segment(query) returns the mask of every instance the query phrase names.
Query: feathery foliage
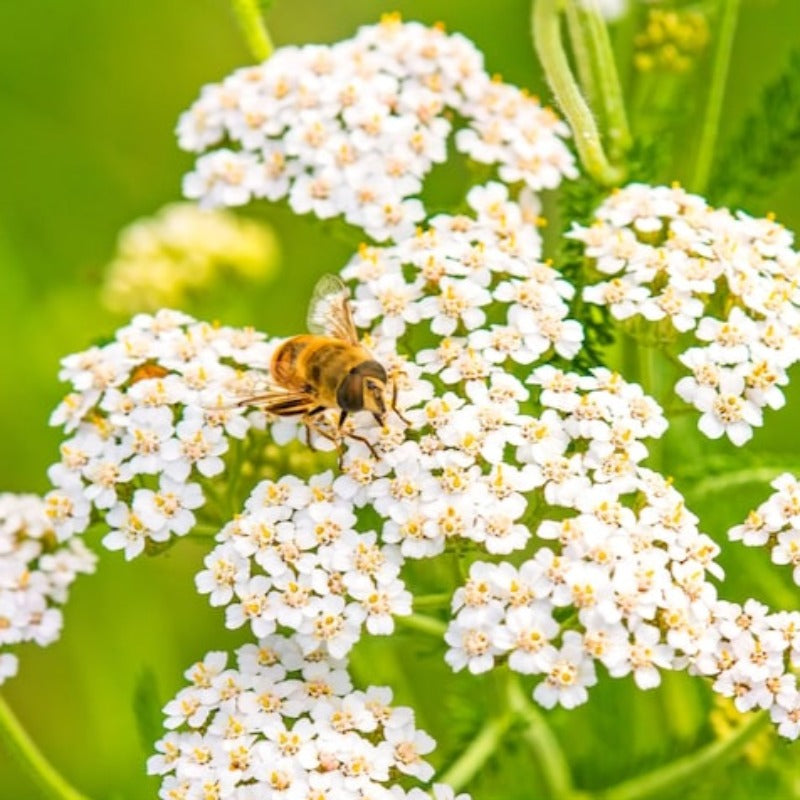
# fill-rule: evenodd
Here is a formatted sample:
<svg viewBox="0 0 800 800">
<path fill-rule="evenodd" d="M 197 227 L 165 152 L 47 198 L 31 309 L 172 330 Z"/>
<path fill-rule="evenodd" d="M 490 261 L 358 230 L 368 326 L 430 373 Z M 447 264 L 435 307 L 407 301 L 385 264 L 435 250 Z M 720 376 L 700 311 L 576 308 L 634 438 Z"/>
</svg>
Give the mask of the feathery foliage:
<svg viewBox="0 0 800 800">
<path fill-rule="evenodd" d="M 790 173 L 800 155 L 800 49 L 792 52 L 786 69 L 779 78 L 765 88 L 758 106 L 744 121 L 739 132 L 726 145 L 721 156 L 717 159 L 710 184 L 709 196 L 716 204 L 751 207 L 755 199 L 767 196 L 773 191 L 775 183 Z"/>
</svg>

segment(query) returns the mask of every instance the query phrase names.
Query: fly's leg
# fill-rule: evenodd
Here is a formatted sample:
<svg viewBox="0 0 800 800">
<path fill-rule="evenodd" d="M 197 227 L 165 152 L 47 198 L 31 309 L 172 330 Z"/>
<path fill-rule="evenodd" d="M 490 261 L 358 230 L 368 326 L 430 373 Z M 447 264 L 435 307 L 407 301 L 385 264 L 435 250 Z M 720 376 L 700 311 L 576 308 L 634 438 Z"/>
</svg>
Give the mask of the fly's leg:
<svg viewBox="0 0 800 800">
<path fill-rule="evenodd" d="M 348 417 L 348 413 L 346 410 L 342 410 L 340 414 L 338 424 L 340 435 L 359 441 L 366 445 L 373 457 L 377 460 L 379 456 L 372 443 L 365 438 L 353 432 L 348 432 L 342 433 L 341 429 Z"/>
<path fill-rule="evenodd" d="M 349 438 L 360 442 L 366 445 L 373 457 L 377 460 L 380 457 L 374 446 L 371 442 L 364 437 L 354 433 L 347 433 L 343 435 L 345 435 Z"/>
<path fill-rule="evenodd" d="M 315 451 L 318 449 L 314 446 L 311 436 L 311 431 L 315 432 L 335 445 L 339 451 L 339 456 L 341 461 L 341 439 L 337 439 L 330 433 L 320 426 L 317 417 L 321 412 L 325 411 L 325 406 L 317 406 L 303 416 L 302 421 L 308 431 L 308 446 Z"/>
</svg>

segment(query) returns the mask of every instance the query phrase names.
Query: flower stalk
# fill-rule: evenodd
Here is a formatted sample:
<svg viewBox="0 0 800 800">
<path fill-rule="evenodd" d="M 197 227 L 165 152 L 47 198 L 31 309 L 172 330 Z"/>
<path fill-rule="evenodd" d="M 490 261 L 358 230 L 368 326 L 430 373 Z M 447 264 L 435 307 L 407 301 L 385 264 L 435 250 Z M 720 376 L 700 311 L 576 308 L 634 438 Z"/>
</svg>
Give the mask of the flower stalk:
<svg viewBox="0 0 800 800">
<path fill-rule="evenodd" d="M 601 184 L 610 186 L 621 183 L 625 177 L 625 168 L 610 163 L 604 151 L 596 121 L 580 90 L 569 65 L 562 41 L 557 0 L 536 0 L 533 7 L 532 19 L 534 44 L 549 84 L 561 109 L 566 117 L 573 132 L 579 157 L 588 173 Z"/>
<path fill-rule="evenodd" d="M 571 49 L 574 57 L 580 83 L 589 106 L 596 111 L 602 108 L 602 99 L 597 80 L 597 75 L 586 28 L 585 12 L 576 2 L 566 2 L 564 7 Z"/>
<path fill-rule="evenodd" d="M 547 796 L 555 800 L 566 800 L 574 796 L 573 783 L 569 765 L 562 748 L 542 715 L 529 701 L 517 680 L 512 679 L 508 683 L 508 702 L 511 709 L 526 726 L 523 736 L 537 757 L 537 763 L 548 791 Z"/>
<path fill-rule="evenodd" d="M 452 599 L 452 593 L 444 592 L 431 594 L 414 596 L 413 606 L 418 609 L 425 608 L 444 608 L 449 606 Z"/>
<path fill-rule="evenodd" d="M 462 754 L 446 771 L 438 780 L 449 785 L 456 791 L 467 785 L 486 763 L 496 750 L 502 739 L 514 720 L 514 716 L 511 712 L 489 719 L 479 733 Z"/>
<path fill-rule="evenodd" d="M 274 47 L 269 33 L 258 5 L 258 0 L 232 0 L 233 9 L 237 17 L 244 36 L 252 55 L 259 61 L 264 61 L 272 54 Z"/>
<path fill-rule="evenodd" d="M 679 786 L 700 775 L 710 768 L 719 766 L 734 757 L 761 729 L 768 718 L 767 714 L 762 712 L 753 715 L 749 720 L 737 728 L 728 736 L 646 774 L 621 783 L 610 789 L 595 795 L 596 800 L 645 800 L 663 795 L 668 791 L 672 792 Z"/>
<path fill-rule="evenodd" d="M 583 21 L 590 44 L 589 48 L 592 55 L 592 66 L 598 88 L 598 92 L 602 107 L 609 147 L 613 159 L 621 157 L 631 148 L 632 140 L 627 118 L 623 94 L 607 27 L 596 0 L 584 0 L 584 10 L 579 12 Z M 568 0 L 568 6 L 574 6 L 577 0 Z"/>
<path fill-rule="evenodd" d="M 752 466 L 702 478 L 693 484 L 689 490 L 692 495 L 699 497 L 726 492 L 734 488 L 754 484 L 769 483 L 782 472 L 786 471 L 786 467 L 777 466 Z"/>
<path fill-rule="evenodd" d="M 427 615 L 417 614 L 412 614 L 408 615 L 395 617 L 397 623 L 407 628 L 441 638 L 443 637 L 447 629 L 447 624 L 443 621 Z"/>
<path fill-rule="evenodd" d="M 696 192 L 703 194 L 708 183 L 718 136 L 725 91 L 736 30 L 740 0 L 723 0 L 708 96 L 700 136 L 691 187 Z"/>
<path fill-rule="evenodd" d="M 88 800 L 88 798 L 69 784 L 44 756 L 11 708 L 4 697 L 0 694 L 0 738 L 6 742 L 8 748 L 25 768 L 40 788 L 45 796 L 54 800 Z"/>
</svg>

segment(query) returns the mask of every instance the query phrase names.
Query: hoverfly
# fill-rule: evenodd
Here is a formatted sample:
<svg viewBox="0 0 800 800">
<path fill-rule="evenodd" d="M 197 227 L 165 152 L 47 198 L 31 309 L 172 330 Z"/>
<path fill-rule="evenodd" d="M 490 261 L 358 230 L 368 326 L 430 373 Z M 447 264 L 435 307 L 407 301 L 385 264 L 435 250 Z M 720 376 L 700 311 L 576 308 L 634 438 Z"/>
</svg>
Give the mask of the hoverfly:
<svg viewBox="0 0 800 800">
<path fill-rule="evenodd" d="M 339 277 L 325 274 L 316 284 L 309 307 L 307 318 L 308 333 L 289 338 L 275 349 L 270 366 L 270 375 L 276 389 L 241 400 L 240 405 L 256 405 L 268 412 L 280 416 L 302 415 L 301 420 L 310 431 L 314 431 L 338 445 L 341 439 L 341 429 L 350 413 L 364 410 L 369 411 L 381 426 L 385 421 L 389 380 L 386 370 L 360 342 L 352 317 L 349 290 Z M 338 409 L 337 438 L 319 424 L 320 415 L 328 409 Z M 393 382 L 388 406 L 408 425 L 397 407 L 397 385 Z M 351 432 L 348 436 L 365 444 L 376 458 L 375 448 L 366 438 Z"/>
</svg>

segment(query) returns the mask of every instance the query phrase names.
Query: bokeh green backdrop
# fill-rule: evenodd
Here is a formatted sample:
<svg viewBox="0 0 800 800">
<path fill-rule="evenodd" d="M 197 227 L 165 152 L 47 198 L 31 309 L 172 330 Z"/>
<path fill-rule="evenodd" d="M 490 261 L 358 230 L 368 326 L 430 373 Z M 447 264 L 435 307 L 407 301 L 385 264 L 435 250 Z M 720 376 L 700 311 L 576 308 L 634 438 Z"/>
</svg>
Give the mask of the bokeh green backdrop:
<svg viewBox="0 0 800 800">
<path fill-rule="evenodd" d="M 46 491 L 46 467 L 56 459 L 59 434 L 47 427 L 48 415 L 63 393 L 56 376 L 60 357 L 112 332 L 123 321 L 98 306 L 98 283 L 120 227 L 180 196 L 180 179 L 192 160 L 177 149 L 172 132 L 179 113 L 193 101 L 203 83 L 216 80 L 250 59 L 226 0 L 139 0 L 134 4 L 103 0 L 8 0 L 0 4 L 0 375 L 0 491 Z M 134 699 L 150 685 L 164 702 L 183 684 L 182 671 L 211 648 L 230 648 L 242 638 L 222 630 L 222 613 L 193 592 L 193 576 L 205 553 L 200 544 L 186 540 L 164 556 L 125 564 L 119 554 L 102 554 L 97 574 L 79 581 L 73 591 L 62 640 L 51 648 L 22 647 L 20 676 L 2 690 L 47 755 L 74 784 L 96 799 L 155 797 L 157 781 L 144 777 L 144 761 L 149 752 L 137 729 Z M 596 690 L 595 708 L 551 715 L 582 785 L 598 787 L 664 759 L 667 737 L 647 724 L 657 709 L 672 718 L 671 739 L 689 747 L 702 728 L 707 696 L 682 676 L 669 676 L 664 689 L 644 696 L 624 681 Z M 277 0 L 268 18 L 276 44 L 337 40 L 390 9 L 430 23 L 439 20 L 471 37 L 484 52 L 489 69 L 547 96 L 531 47 L 526 0 L 399 2 L 387 7 L 370 0 Z M 338 268 L 348 256 L 347 248 L 312 223 L 276 210 L 264 213 L 280 234 L 283 256 L 281 275 L 263 288 L 208 304 L 209 313 L 227 323 L 254 325 L 277 335 L 300 331 L 310 288 L 319 274 Z M 800 4 L 795 0 L 744 0 L 724 117 L 732 126 L 754 105 L 760 89 L 780 72 L 790 50 L 800 46 Z M 774 578 L 767 562 L 748 552 L 742 560 L 725 562 L 744 594 L 778 590 L 781 601 L 796 606 L 797 594 L 791 583 Z M 788 409 L 770 417 L 768 428 L 757 433 L 754 448 L 788 455 L 800 448 L 800 394 L 795 386 Z M 748 210 L 760 213 L 772 209 L 791 229 L 800 230 L 800 179 L 793 173 Z M 689 791 L 689 797 L 716 797 L 723 789 L 771 798 L 770 780 L 741 773 L 715 775 Z M 716 536 L 767 493 L 766 487 L 747 487 L 702 517 L 705 529 Z M 35 800 L 39 791 L 0 748 L 0 800 Z M 372 659 L 373 681 L 394 681 L 402 701 L 415 701 L 389 651 L 379 642 L 369 645 L 362 662 Z M 448 709 L 432 695 L 418 717 L 435 736 L 447 722 Z M 493 794 L 489 778 L 476 800 L 496 800 L 509 794 Z M 430 669 L 445 673 L 434 657 Z M 533 797 L 522 786 L 519 797 Z"/>
</svg>

